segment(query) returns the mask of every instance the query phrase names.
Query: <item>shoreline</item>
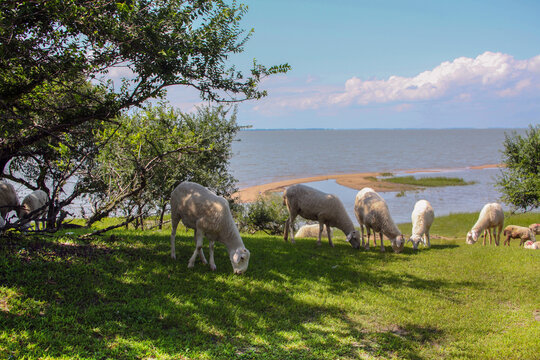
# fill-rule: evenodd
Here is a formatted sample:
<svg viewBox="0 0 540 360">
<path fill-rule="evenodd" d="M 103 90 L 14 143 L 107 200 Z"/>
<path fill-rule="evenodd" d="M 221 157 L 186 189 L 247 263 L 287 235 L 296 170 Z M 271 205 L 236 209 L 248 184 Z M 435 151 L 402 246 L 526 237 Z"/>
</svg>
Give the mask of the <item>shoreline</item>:
<svg viewBox="0 0 540 360">
<path fill-rule="evenodd" d="M 254 202 L 258 196 L 274 192 L 282 192 L 286 187 L 297 184 L 329 180 L 335 180 L 338 184 L 352 189 L 359 190 L 365 187 L 370 187 L 379 192 L 407 191 L 418 189 L 416 186 L 379 181 L 375 181 L 372 179 L 387 171 L 380 172 L 371 172 L 344 174 L 321 175 L 301 178 L 288 179 L 244 188 L 233 194 L 232 197 L 241 203 L 245 203 Z M 417 169 L 399 170 L 395 170 L 394 173 L 404 173 L 409 174 L 427 172 L 444 172 L 463 169 L 466 170 L 478 170 L 503 167 L 503 164 L 485 164 L 487 165 L 472 166 L 464 168 Z"/>
</svg>

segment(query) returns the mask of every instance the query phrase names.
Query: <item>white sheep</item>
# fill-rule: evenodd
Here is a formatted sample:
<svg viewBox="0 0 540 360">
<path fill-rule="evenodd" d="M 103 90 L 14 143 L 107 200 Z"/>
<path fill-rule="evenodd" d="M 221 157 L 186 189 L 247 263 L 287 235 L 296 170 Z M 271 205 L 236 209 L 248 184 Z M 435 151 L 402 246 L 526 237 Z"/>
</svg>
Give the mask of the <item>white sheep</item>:
<svg viewBox="0 0 540 360">
<path fill-rule="evenodd" d="M 223 243 L 228 251 L 231 263 L 235 274 L 242 274 L 247 270 L 251 253 L 245 247 L 231 213 L 227 200 L 215 194 L 206 188 L 196 183 L 190 182 L 183 182 L 174 189 L 171 195 L 171 219 L 172 223 L 171 240 L 171 257 L 176 260 L 175 243 L 176 230 L 180 219 L 186 227 L 194 229 L 194 237 L 196 244 L 195 250 L 188 263 L 188 269 L 193 267 L 198 254 L 203 263 L 207 264 L 202 248 L 204 235 L 209 239 L 210 266 L 211 270 L 216 270 L 214 259 L 214 245 L 215 241 Z"/>
<path fill-rule="evenodd" d="M 430 228 L 434 220 L 434 211 L 430 203 L 426 200 L 418 200 L 415 205 L 413 211 L 411 215 L 412 225 L 412 234 L 408 241 L 411 241 L 415 250 L 418 248 L 418 244 L 422 241 L 425 246 L 430 247 L 430 238 L 429 234 Z"/>
<path fill-rule="evenodd" d="M 534 242 L 536 241 L 534 232 L 530 228 L 521 226 L 509 225 L 504 228 L 503 234 L 506 238 L 503 244 L 510 246 L 510 240 L 520 238 L 520 247 L 525 241 L 530 240 Z"/>
<path fill-rule="evenodd" d="M 36 230 L 39 230 L 39 221 L 42 220 L 42 226 L 44 229 L 45 223 L 41 218 L 46 214 L 47 210 L 48 196 L 46 192 L 42 190 L 36 190 L 31 193 L 24 198 L 20 207 L 18 211 L 18 216 L 22 223 L 24 228 L 29 228 L 31 220 L 34 220 Z"/>
<path fill-rule="evenodd" d="M 482 208 L 477 221 L 470 231 L 467 233 L 466 244 L 472 244 L 476 243 L 480 234 L 486 230 L 488 231 L 491 245 L 492 241 L 492 235 L 494 235 L 496 245 L 499 246 L 500 235 L 502 231 L 504 222 L 504 213 L 500 204 L 496 203 L 488 203 Z M 486 240 L 486 236 L 484 236 L 483 245 L 485 245 Z M 493 232 L 497 229 L 496 233 Z"/>
<path fill-rule="evenodd" d="M 326 226 L 328 238 L 330 246 L 334 247 L 331 237 L 331 232 L 330 227 L 335 227 L 343 231 L 346 235 L 346 239 L 354 249 L 360 248 L 359 235 L 339 198 L 335 195 L 325 193 L 305 185 L 297 184 L 287 188 L 283 194 L 283 204 L 287 206 L 289 216 L 285 223 L 284 240 L 287 241 L 289 237 L 289 230 L 292 237 L 290 242 L 294 243 L 294 224 L 295 218 L 299 215 L 305 219 L 319 222 L 319 231 L 317 244 L 321 245 L 321 238 L 324 226 Z"/>
<path fill-rule="evenodd" d="M 305 225 L 304 225 L 298 230 L 294 236 L 296 238 L 314 238 L 318 236 L 319 232 L 319 224 L 307 224 Z M 325 227 L 322 234 L 322 236 L 327 236 L 327 230 Z M 333 232 L 332 228 L 330 228 L 330 234 L 332 237 L 333 233 Z"/>
<path fill-rule="evenodd" d="M 4 182 L 0 182 L 0 229 L 5 227 L 6 222 L 5 218 L 8 213 L 13 210 L 17 210 L 19 207 L 19 200 L 16 193 L 14 188 L 11 184 Z"/>
<path fill-rule="evenodd" d="M 374 232 L 374 243 L 376 246 L 376 233 L 379 232 L 381 241 L 381 252 L 385 251 L 383 243 L 383 235 L 387 236 L 390 240 L 394 252 L 398 253 L 402 251 L 405 243 L 404 237 L 392 219 L 387 205 L 383 198 L 371 188 L 364 188 L 356 194 L 354 211 L 361 228 L 362 242 L 364 246 L 364 227 L 366 228 L 368 237 L 365 247 L 369 250 L 369 241 L 372 229 Z"/>
<path fill-rule="evenodd" d="M 529 228 L 533 231 L 535 235 L 540 235 L 540 224 L 536 223 L 534 224 L 529 225 Z"/>
<path fill-rule="evenodd" d="M 524 242 L 524 248 L 527 249 L 540 249 L 540 241 L 537 241 L 535 242 L 531 240 Z"/>
</svg>

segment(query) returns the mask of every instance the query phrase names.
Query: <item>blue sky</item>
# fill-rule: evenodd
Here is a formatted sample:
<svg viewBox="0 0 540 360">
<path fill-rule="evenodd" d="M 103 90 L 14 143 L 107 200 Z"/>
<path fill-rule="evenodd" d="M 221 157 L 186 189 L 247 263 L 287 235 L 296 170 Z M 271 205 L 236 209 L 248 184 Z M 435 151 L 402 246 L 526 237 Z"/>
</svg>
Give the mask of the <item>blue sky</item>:
<svg viewBox="0 0 540 360">
<path fill-rule="evenodd" d="M 239 104 L 238 123 L 256 128 L 382 128 L 524 127 L 540 123 L 540 1 L 467 1 L 313 0 L 247 0 L 249 10 L 242 22 L 245 29 L 255 28 L 255 32 L 242 53 L 230 59 L 241 68 L 248 68 L 254 58 L 266 65 L 289 63 L 293 68 L 288 74 L 268 78 L 261 86 L 270 93 L 266 99 Z M 170 90 L 168 97 L 172 104 L 187 111 L 200 101 L 193 91 L 177 88 Z"/>
</svg>

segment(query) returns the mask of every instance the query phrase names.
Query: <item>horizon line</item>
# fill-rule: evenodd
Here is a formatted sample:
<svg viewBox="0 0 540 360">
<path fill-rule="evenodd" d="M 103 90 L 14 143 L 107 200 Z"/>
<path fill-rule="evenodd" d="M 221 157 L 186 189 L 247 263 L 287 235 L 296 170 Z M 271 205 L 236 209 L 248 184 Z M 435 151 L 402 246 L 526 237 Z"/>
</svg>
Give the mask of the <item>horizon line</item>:
<svg viewBox="0 0 540 360">
<path fill-rule="evenodd" d="M 268 128 L 259 128 L 245 127 L 241 125 L 243 128 L 239 131 L 268 131 L 297 130 L 313 130 L 317 131 L 332 130 L 507 130 L 522 129 L 526 129 L 529 127 L 487 127 L 483 128 L 479 127 L 459 127 L 437 128 L 321 128 Z"/>
</svg>

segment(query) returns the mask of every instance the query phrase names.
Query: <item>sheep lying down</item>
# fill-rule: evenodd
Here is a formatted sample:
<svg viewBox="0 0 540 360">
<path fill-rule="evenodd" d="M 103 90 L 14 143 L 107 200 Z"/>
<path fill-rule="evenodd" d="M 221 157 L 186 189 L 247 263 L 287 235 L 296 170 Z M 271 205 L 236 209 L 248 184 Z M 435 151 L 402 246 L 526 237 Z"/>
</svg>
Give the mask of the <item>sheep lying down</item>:
<svg viewBox="0 0 540 360">
<path fill-rule="evenodd" d="M 319 235 L 320 229 L 320 225 L 318 224 L 308 224 L 304 225 L 298 230 L 294 236 L 296 238 L 317 238 Z M 321 235 L 324 236 L 328 236 L 326 227 L 325 226 Z M 330 236 L 333 236 L 333 231 L 331 227 L 330 230 Z"/>
<path fill-rule="evenodd" d="M 527 249 L 540 249 L 540 241 L 532 242 L 534 241 L 529 240 L 524 243 L 524 248 Z"/>
</svg>

